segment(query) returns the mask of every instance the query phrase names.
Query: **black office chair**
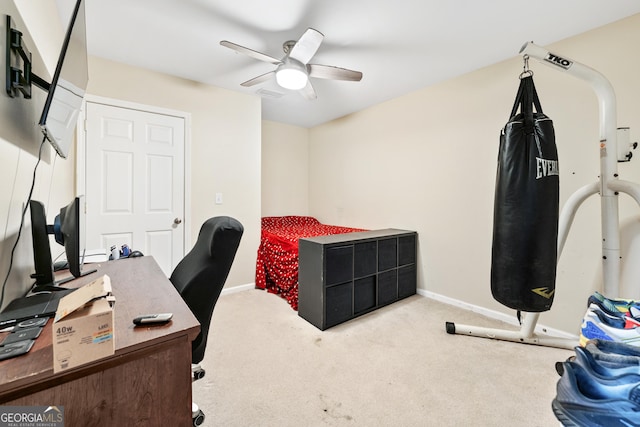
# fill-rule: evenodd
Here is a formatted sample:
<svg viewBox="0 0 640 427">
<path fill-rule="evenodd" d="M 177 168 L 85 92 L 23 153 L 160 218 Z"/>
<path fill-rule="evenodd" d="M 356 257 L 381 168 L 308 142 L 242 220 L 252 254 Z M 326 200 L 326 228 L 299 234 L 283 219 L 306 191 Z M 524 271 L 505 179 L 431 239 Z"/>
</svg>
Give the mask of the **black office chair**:
<svg viewBox="0 0 640 427">
<path fill-rule="evenodd" d="M 204 371 L 199 364 L 204 356 L 212 313 L 227 278 L 243 233 L 243 225 L 233 218 L 225 216 L 209 218 L 202 226 L 195 244 L 191 251 L 182 259 L 171 274 L 170 280 L 178 291 L 201 325 L 201 331 L 192 344 L 192 369 L 195 380 L 204 377 Z M 204 415 L 194 402 L 193 407 L 193 426 L 201 425 L 204 420 Z"/>
</svg>

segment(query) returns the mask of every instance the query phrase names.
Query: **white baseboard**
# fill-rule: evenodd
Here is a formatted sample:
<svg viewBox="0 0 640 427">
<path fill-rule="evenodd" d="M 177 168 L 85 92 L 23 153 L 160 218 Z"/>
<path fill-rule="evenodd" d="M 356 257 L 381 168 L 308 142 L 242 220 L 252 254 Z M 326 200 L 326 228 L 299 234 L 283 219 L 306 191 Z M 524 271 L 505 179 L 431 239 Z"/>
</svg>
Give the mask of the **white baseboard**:
<svg viewBox="0 0 640 427">
<path fill-rule="evenodd" d="M 240 285 L 228 288 L 225 287 L 221 292 L 221 295 L 231 294 L 234 293 L 248 290 L 253 289 L 255 289 L 255 283 L 248 283 L 250 284 Z"/>
<path fill-rule="evenodd" d="M 507 323 L 518 327 L 520 326 L 515 316 L 510 315 L 483 307 L 471 304 L 455 299 L 432 292 L 421 289 L 417 289 L 417 294 L 431 299 L 482 315 L 486 317 Z M 563 331 L 537 324 L 534 332 L 565 338 L 572 339 L 577 338 L 577 336 Z M 225 295 L 255 289 L 255 283 L 248 283 L 250 284 L 241 285 L 228 288 L 223 288 L 221 295 Z"/>
<path fill-rule="evenodd" d="M 418 288 L 417 293 L 422 296 L 447 304 L 482 315 L 486 317 L 501 321 L 518 327 L 520 326 L 516 317 L 500 312 L 483 307 L 471 304 L 435 293 Z M 534 332 L 551 335 L 563 338 L 573 339 L 577 339 L 577 335 L 571 334 L 563 331 L 537 324 Z"/>
</svg>

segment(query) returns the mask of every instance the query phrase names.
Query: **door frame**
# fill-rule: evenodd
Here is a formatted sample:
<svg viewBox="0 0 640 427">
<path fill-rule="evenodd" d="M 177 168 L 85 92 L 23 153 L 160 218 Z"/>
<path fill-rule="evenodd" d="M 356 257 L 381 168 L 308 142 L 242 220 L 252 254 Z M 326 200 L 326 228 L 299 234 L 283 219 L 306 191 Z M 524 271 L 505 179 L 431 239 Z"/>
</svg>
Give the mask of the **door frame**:
<svg viewBox="0 0 640 427">
<path fill-rule="evenodd" d="M 86 186 L 86 108 L 86 102 L 147 112 L 151 113 L 178 117 L 184 119 L 184 151 L 183 156 L 184 166 L 183 210 L 184 214 L 183 223 L 183 256 L 190 250 L 191 246 L 191 164 L 191 114 L 187 112 L 105 97 L 87 94 L 84 99 L 79 117 L 79 124 L 76 128 L 76 175 L 75 180 L 76 194 L 85 194 Z"/>
</svg>

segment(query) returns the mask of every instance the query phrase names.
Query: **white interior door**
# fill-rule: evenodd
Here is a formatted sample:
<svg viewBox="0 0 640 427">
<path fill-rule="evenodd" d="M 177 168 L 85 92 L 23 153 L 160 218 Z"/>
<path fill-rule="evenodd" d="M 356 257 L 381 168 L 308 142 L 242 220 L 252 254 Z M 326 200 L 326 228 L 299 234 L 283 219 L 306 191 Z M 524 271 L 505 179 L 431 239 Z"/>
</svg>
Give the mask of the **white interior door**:
<svg viewBox="0 0 640 427">
<path fill-rule="evenodd" d="M 85 146 L 86 248 L 109 248 L 113 245 L 120 247 L 125 243 L 132 249 L 154 257 L 164 272 L 168 276 L 184 254 L 184 158 L 185 118 L 98 103 L 86 102 L 86 129 Z"/>
</svg>

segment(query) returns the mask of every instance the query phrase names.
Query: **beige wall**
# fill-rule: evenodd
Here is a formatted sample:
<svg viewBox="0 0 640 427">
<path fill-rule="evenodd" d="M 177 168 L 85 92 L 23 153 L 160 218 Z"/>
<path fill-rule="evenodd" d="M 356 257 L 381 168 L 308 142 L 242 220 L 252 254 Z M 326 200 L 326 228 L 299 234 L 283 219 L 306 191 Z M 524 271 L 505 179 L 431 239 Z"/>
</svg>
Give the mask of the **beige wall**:
<svg viewBox="0 0 640 427">
<path fill-rule="evenodd" d="M 209 217 L 220 215 L 233 216 L 245 226 L 245 232 L 226 286 L 230 287 L 253 283 L 255 274 L 255 260 L 260 230 L 261 118 L 261 107 L 259 98 L 193 82 L 91 56 L 89 64 L 90 78 L 87 93 L 95 95 L 186 112 L 191 116 L 191 155 L 189 160 L 191 165 L 190 228 L 191 243 L 195 243 L 201 224 Z M 215 196 L 218 192 L 223 193 L 223 204 L 215 205 Z"/>
<path fill-rule="evenodd" d="M 262 205 L 261 210 L 262 216 L 308 215 L 308 145 L 309 129 L 268 121 L 262 121 Z"/>
<path fill-rule="evenodd" d="M 310 130 L 309 139 L 301 137 L 300 145 L 309 145 L 309 213 L 326 223 L 371 228 L 395 227 L 416 230 L 419 234 L 419 289 L 511 316 L 514 312 L 494 301 L 490 292 L 490 275 L 493 202 L 499 132 L 508 118 L 518 85 L 523 60 L 516 55 L 522 43 L 515 40 L 512 59 L 406 95 Z M 598 106 L 592 89 L 585 83 L 532 60 L 531 64 L 544 111 L 554 120 L 561 168 L 561 206 L 576 189 L 597 180 L 599 172 Z M 640 140 L 640 85 L 635 72 L 640 66 L 640 58 L 635 53 L 640 42 L 640 15 L 552 45 L 550 49 L 598 70 L 610 80 L 617 93 L 619 126 L 631 126 L 633 140 Z M 599 198 L 594 196 L 583 204 L 576 217 L 558 267 L 557 292 L 552 310 L 541 315 L 539 324 L 577 334 L 588 296 L 602 284 Z M 640 268 L 632 261 L 640 256 L 640 218 L 637 204 L 628 197 L 620 196 L 623 252 L 622 295 L 640 299 Z M 621 178 L 640 183 L 640 159 L 618 166 Z M 272 153 L 263 154 L 263 158 L 277 157 Z M 278 148 L 264 145 L 265 150 Z"/>
</svg>

